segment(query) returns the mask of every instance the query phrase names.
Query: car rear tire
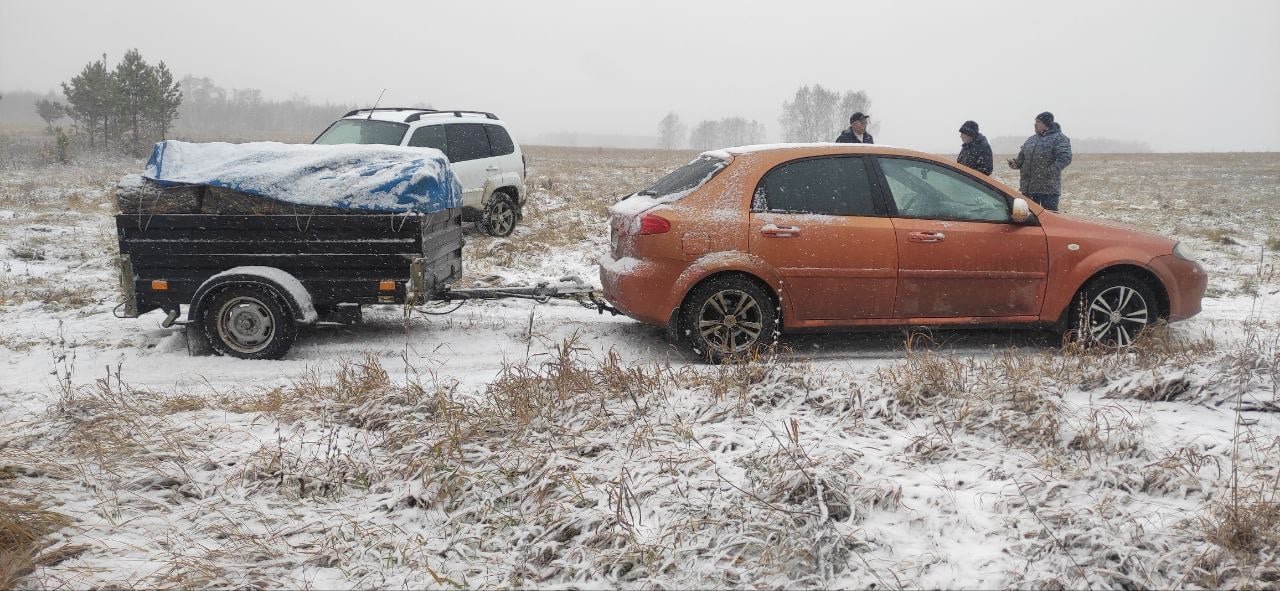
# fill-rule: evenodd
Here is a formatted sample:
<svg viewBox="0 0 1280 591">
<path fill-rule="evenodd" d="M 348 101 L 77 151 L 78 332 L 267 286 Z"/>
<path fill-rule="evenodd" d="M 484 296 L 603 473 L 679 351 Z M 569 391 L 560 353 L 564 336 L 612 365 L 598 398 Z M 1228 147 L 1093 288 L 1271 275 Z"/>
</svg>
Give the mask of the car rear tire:
<svg viewBox="0 0 1280 591">
<path fill-rule="evenodd" d="M 1160 317 L 1157 298 L 1150 287 L 1141 280 L 1126 274 L 1107 274 L 1094 279 L 1080 292 L 1073 306 L 1071 327 L 1074 339 L 1086 345 L 1101 345 L 1111 347 L 1127 347 L 1133 344 L 1140 334 L 1155 324 Z"/>
<path fill-rule="evenodd" d="M 289 351 L 297 336 L 297 327 L 285 301 L 275 290 L 261 286 L 246 285 L 228 287 L 210 296 L 203 306 L 200 316 L 201 323 L 210 345 L 216 353 L 243 359 L 279 359 Z"/>
<path fill-rule="evenodd" d="M 505 237 L 511 235 L 516 226 L 518 216 L 515 201 L 510 195 L 504 192 L 495 192 L 490 199 L 478 221 L 479 228 L 488 235 L 498 237 Z"/>
<path fill-rule="evenodd" d="M 777 308 L 771 296 L 755 282 L 740 276 L 720 276 L 699 284 L 690 293 L 681 310 L 681 337 L 694 353 L 713 363 L 721 363 L 728 360 L 747 358 L 765 351 L 776 342 L 778 329 Z"/>
</svg>

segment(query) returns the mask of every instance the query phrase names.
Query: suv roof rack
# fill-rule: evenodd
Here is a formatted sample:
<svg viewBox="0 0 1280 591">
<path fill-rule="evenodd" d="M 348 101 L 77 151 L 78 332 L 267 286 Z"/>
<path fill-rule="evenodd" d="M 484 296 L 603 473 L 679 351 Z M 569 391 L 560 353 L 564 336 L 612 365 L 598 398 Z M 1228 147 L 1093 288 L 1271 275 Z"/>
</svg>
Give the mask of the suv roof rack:
<svg viewBox="0 0 1280 591">
<path fill-rule="evenodd" d="M 413 114 L 406 118 L 406 122 L 412 122 L 418 120 L 424 115 L 434 114 L 453 113 L 455 117 L 462 117 L 464 113 L 469 114 L 482 115 L 489 119 L 495 120 L 499 119 L 495 114 L 488 112 L 469 110 L 456 110 L 446 109 L 442 110 L 430 109 L 423 109 L 421 112 Z"/>
<path fill-rule="evenodd" d="M 415 111 L 417 112 L 407 118 L 405 122 L 412 122 L 420 119 L 422 115 L 430 114 L 453 113 L 455 117 L 461 117 L 463 113 L 482 115 L 489 119 L 497 120 L 499 118 L 495 114 L 488 112 L 469 110 L 463 110 L 445 109 L 441 110 L 435 109 L 416 107 L 376 107 L 370 108 L 354 109 L 343 115 L 343 118 L 349 117 L 362 112 L 383 111 Z"/>
</svg>

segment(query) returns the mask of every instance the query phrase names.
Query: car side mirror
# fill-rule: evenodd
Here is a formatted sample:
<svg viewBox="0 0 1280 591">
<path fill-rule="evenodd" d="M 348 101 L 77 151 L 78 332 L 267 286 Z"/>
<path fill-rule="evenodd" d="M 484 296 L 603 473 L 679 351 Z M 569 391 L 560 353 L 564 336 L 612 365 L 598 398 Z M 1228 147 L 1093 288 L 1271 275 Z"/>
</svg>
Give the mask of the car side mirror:
<svg viewBox="0 0 1280 591">
<path fill-rule="evenodd" d="M 1031 216 L 1031 212 L 1028 204 L 1025 199 L 1020 197 L 1014 199 L 1011 210 L 1011 218 L 1013 222 L 1020 224 L 1027 223 Z"/>
</svg>

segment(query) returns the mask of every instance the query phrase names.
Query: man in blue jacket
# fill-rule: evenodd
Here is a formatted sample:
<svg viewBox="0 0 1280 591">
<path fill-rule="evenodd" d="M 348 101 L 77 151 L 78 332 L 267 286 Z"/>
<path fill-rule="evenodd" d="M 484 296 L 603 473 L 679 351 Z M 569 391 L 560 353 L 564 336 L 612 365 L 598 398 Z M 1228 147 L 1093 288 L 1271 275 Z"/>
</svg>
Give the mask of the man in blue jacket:
<svg viewBox="0 0 1280 591">
<path fill-rule="evenodd" d="M 861 112 L 855 112 L 850 119 L 850 126 L 841 133 L 835 141 L 838 143 L 859 143 L 870 144 L 874 143 L 873 136 L 866 131 L 869 119 L 869 116 Z"/>
<path fill-rule="evenodd" d="M 1054 211 L 1058 210 L 1061 191 L 1061 172 L 1072 162 L 1072 152 L 1069 138 L 1061 133 L 1061 126 L 1055 122 L 1053 114 L 1046 111 L 1036 116 L 1034 125 L 1036 133 L 1025 141 L 1017 156 L 1008 160 L 1009 167 L 1021 171 L 1020 180 L 1020 192 L 1046 208 Z"/>
</svg>

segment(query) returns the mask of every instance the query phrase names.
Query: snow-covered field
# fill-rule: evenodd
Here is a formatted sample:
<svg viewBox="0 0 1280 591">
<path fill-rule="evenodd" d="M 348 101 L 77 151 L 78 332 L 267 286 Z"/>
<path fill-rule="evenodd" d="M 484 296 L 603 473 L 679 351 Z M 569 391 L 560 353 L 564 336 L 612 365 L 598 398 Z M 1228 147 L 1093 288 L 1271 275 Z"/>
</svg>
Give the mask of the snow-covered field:
<svg viewBox="0 0 1280 591">
<path fill-rule="evenodd" d="M 29 588 L 137 587 L 891 587 L 1274 587 L 1280 583 L 1280 168 L 1280 154 L 1077 156 L 1065 179 L 1064 211 L 1126 222 L 1187 240 L 1203 257 L 1212 279 L 1202 315 L 1162 330 L 1125 355 L 1060 350 L 1046 334 L 1020 332 L 939 332 L 907 340 L 899 333 L 786 338 L 787 353 L 758 363 L 713 368 L 691 362 L 669 347 L 659 330 L 562 302 L 505 301 L 470 304 L 448 316 L 405 315 L 400 308 L 368 309 L 365 325 L 306 331 L 286 361 L 254 361 L 188 356 L 179 330 L 159 328 L 160 313 L 118 320 L 112 185 L 143 161 L 84 158 L 72 166 L 40 165 L 14 141 L 0 145 L 0 584 Z M 468 236 L 465 284 L 494 286 L 573 274 L 597 282 L 594 262 L 607 249 L 606 206 L 694 156 L 689 152 L 529 148 L 531 200 L 525 224 L 508 240 Z"/>
</svg>

